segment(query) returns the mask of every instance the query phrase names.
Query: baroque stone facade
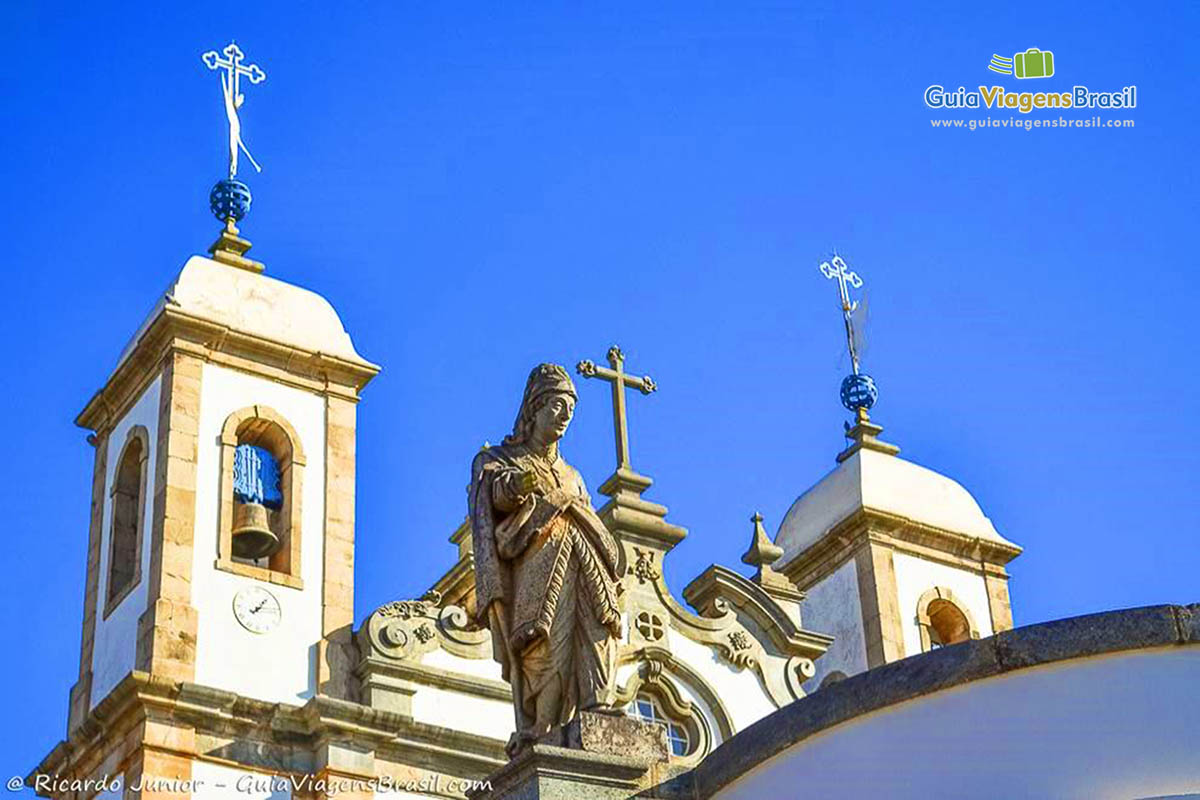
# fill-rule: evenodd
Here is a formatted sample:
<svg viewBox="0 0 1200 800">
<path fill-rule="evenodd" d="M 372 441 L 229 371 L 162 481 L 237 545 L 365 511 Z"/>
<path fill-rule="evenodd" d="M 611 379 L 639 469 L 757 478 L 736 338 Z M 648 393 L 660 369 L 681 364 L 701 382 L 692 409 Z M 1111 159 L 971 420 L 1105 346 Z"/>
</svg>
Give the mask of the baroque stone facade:
<svg viewBox="0 0 1200 800">
<path fill-rule="evenodd" d="M 515 792 L 601 781 L 617 796 L 671 783 L 755 722 L 816 692 L 828 677 L 852 676 L 962 635 L 977 639 L 1012 627 L 1004 566 L 1020 549 L 996 533 L 967 493 L 948 479 L 901 460 L 868 420 L 860 420 L 834 470 L 798 499 L 772 542 L 758 513 L 751 518 L 745 561 L 753 576 L 714 564 L 693 579 L 678 600 L 667 586 L 668 555 L 688 531 L 667 519 L 667 507 L 644 497 L 653 480 L 631 468 L 624 418 L 624 389 L 656 390 L 653 380 L 625 375 L 620 349 L 609 349 L 609 369 L 581 361 L 579 374 L 612 383 L 618 467 L 596 490 L 604 500 L 584 510 L 613 542 L 611 658 L 603 703 L 622 717 L 572 714 L 556 743 L 505 750 L 522 721 L 500 663 L 486 610 L 478 608 L 479 549 L 468 517 L 449 536 L 448 567 L 420 598 L 398 598 L 362 616 L 353 611 L 356 425 L 360 393 L 379 368 L 359 356 L 332 308 L 313 293 L 216 260 L 193 258 L 139 329 L 112 374 L 78 418 L 96 449 L 79 678 L 70 695 L 68 734 L 28 777 L 42 795 L 75 800 L 97 794 L 66 787 L 115 778 L 147 782 L 134 797 L 228 797 L 222 787 L 250 779 L 249 797 L 317 798 L 333 784 L 340 798 L 375 798 L 397 788 L 426 797 L 500 797 L 471 782 L 492 778 Z M 231 452 L 250 441 L 271 445 L 283 466 L 282 550 L 260 565 L 230 554 Z M 113 490 L 121 449 L 132 437 L 143 444 L 138 457 L 144 488 Z M 136 546 L 113 545 L 113 496 L 123 504 L 121 531 L 138 530 Z M 137 553 L 138 564 L 121 564 L 121 590 L 109 593 L 114 553 Z M 235 611 L 276 603 L 276 617 L 251 625 Z M 262 600 L 250 607 L 236 600 L 252 588 Z M 588 413 L 606 413 L 599 399 L 588 398 Z"/>
</svg>

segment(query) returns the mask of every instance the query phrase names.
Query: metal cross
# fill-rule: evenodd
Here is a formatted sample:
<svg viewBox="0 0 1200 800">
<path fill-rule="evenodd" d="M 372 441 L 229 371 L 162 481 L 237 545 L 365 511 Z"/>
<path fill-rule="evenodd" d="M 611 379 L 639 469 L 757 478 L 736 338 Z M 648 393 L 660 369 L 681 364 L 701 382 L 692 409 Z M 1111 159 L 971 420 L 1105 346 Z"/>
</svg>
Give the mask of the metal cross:
<svg viewBox="0 0 1200 800">
<path fill-rule="evenodd" d="M 857 302 L 851 300 L 849 293 L 849 288 L 860 289 L 863 285 L 863 280 L 853 271 L 849 269 L 845 261 L 839 256 L 835 255 L 830 262 L 824 262 L 819 265 L 819 269 L 826 278 L 837 281 L 846 331 L 848 348 L 854 373 L 859 374 L 859 357 L 855 340 L 853 321 L 851 316 L 858 306 Z"/>
<path fill-rule="evenodd" d="M 265 73 L 257 64 L 243 65 L 244 54 L 236 44 L 232 42 L 222 50 L 226 58 L 222 59 L 216 51 L 208 51 L 202 55 L 202 59 L 210 70 L 225 69 L 228 74 L 234 96 L 239 95 L 240 76 L 246 75 L 252 84 L 259 84 L 266 79 Z"/>
<path fill-rule="evenodd" d="M 647 395 L 655 391 L 657 387 L 651 376 L 633 377 L 624 373 L 624 356 L 618 345 L 614 345 L 607 351 L 607 358 L 611 369 L 598 366 L 590 360 L 582 360 L 577 365 L 577 373 L 586 378 L 599 378 L 612 383 L 614 423 L 616 438 L 616 451 L 619 470 L 633 471 L 630 462 L 626 409 L 624 392 L 626 387 L 637 389 Z"/>
<path fill-rule="evenodd" d="M 222 51 L 227 58 L 222 59 L 215 50 L 203 54 L 202 59 L 210 70 L 225 70 L 226 74 L 221 76 L 225 107 L 229 125 L 229 179 L 236 179 L 239 149 L 244 154 L 257 171 L 261 172 L 261 168 L 250 153 L 241 136 L 241 124 L 238 112 L 244 100 L 244 96 L 240 93 L 240 77 L 246 75 L 252 84 L 262 83 L 266 78 L 265 72 L 255 64 L 247 66 L 242 64 L 245 55 L 233 41 Z"/>
<path fill-rule="evenodd" d="M 863 287 L 863 281 L 856 273 L 848 269 L 846 262 L 840 256 L 834 255 L 832 262 L 824 262 L 818 267 L 827 279 L 837 280 L 843 311 L 848 314 L 855 309 L 858 304 L 851 301 L 848 286 L 857 289 Z"/>
</svg>

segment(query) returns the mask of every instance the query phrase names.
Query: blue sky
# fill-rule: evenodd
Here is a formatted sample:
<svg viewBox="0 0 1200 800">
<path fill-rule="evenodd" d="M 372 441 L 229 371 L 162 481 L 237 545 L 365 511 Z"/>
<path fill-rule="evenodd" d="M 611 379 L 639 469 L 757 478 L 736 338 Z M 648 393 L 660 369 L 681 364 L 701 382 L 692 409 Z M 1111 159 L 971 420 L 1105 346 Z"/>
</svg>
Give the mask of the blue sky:
<svg viewBox="0 0 1200 800">
<path fill-rule="evenodd" d="M 649 494 L 691 533 L 666 562 L 676 592 L 709 563 L 738 564 L 758 509 L 772 533 L 793 499 L 830 469 L 842 444 L 837 385 L 846 369 L 834 289 L 815 268 L 836 247 L 869 283 L 872 320 L 865 366 L 882 389 L 874 416 L 907 457 L 962 481 L 1004 534 L 1027 549 L 1010 567 L 1016 624 L 1132 605 L 1200 600 L 1195 581 L 1198 454 L 1190 432 L 1197 410 L 1194 226 L 1197 214 L 1195 5 L 1098 3 L 895 6 L 834 3 L 261 4 L 5 5 L 9 66 L 0 78 L 10 115 L 0 134 L 7 184 L 1 218 L 7 255 L 0 327 L 6 346 L 8 458 L 0 463 L 10 566 L 0 624 L 17 635 L 0 670 L 15 721 L 2 734 L 5 776 L 28 771 L 62 736 L 78 661 L 92 451 L 71 421 L 112 368 L 120 348 L 188 256 L 203 251 L 218 232 L 205 198 L 223 168 L 225 125 L 218 82 L 198 56 L 235 38 L 269 80 L 246 90 L 243 136 L 265 172 L 250 177 L 255 207 L 242 228 L 271 275 L 320 291 L 337 307 L 362 354 L 385 367 L 359 405 L 357 616 L 389 600 L 419 595 L 454 559 L 447 537 L 464 515 L 470 456 L 509 429 L 527 372 L 536 361 L 601 360 L 609 343 L 621 343 L 632 371 L 654 375 L 660 392 L 630 398 L 633 465 L 656 479 Z M 1135 119 L 1134 129 L 933 130 L 932 118 L 983 118 L 988 112 L 934 113 L 921 99 L 929 84 L 1021 90 L 1138 87 L 1138 108 L 1103 116 Z M 594 490 L 613 468 L 608 393 L 586 383 L 564 450 Z M 1054 51 L 1056 77 L 1022 82 L 986 71 L 988 59 L 1034 47 Z"/>
</svg>

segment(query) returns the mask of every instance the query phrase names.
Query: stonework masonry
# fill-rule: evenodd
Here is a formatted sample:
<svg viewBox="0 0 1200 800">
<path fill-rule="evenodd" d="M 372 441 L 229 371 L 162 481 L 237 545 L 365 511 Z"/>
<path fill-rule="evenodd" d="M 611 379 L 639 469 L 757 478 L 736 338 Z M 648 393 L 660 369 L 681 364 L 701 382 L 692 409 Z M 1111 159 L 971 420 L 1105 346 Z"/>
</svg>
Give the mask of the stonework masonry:
<svg viewBox="0 0 1200 800">
<path fill-rule="evenodd" d="M 202 361 L 189 353 L 172 352 L 164 365 L 160 410 L 149 582 L 148 606 L 139 623 L 136 663 L 139 669 L 174 680 L 190 680 L 194 677 L 197 621 L 195 608 L 191 604 L 191 577 L 195 520 L 196 463 Z"/>
<path fill-rule="evenodd" d="M 354 611 L 353 604 L 356 428 L 356 405 L 341 397 L 330 395 L 326 397 L 326 450 L 325 561 L 322 634 L 318 657 L 318 686 L 322 693 L 345 700 L 358 699 L 354 672 L 359 658 L 353 642 Z"/>
</svg>

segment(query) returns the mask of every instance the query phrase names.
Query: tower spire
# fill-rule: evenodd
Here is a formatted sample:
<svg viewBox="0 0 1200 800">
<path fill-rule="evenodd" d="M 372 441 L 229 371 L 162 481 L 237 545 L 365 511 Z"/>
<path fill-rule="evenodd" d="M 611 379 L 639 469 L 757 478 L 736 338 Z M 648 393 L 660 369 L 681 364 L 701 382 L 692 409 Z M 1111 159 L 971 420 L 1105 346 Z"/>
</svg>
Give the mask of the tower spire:
<svg viewBox="0 0 1200 800">
<path fill-rule="evenodd" d="M 860 318 L 856 326 L 855 312 L 859 310 L 859 303 L 851 298 L 850 289 L 862 289 L 864 281 L 856 272 L 850 269 L 842 257 L 835 254 L 831 260 L 820 264 L 819 269 L 826 278 L 836 281 L 846 335 L 848 351 L 853 372 L 842 380 L 839 393 L 843 407 L 855 414 L 855 426 L 846 425 L 846 436 L 852 443 L 837 456 L 839 464 L 863 448 L 892 455 L 899 454 L 899 448 L 876 438 L 883 428 L 871 422 L 868 413 L 878 399 L 878 389 L 872 377 L 860 371 L 861 346 L 864 321 Z"/>
<path fill-rule="evenodd" d="M 266 80 L 265 72 L 256 64 L 243 64 L 244 52 L 233 41 L 220 52 L 208 51 L 202 55 L 202 60 L 210 70 L 222 71 L 221 80 L 225 109 L 229 127 L 229 154 L 228 177 L 218 182 L 210 192 L 210 210 L 224 225 L 222 232 L 208 250 L 215 261 L 254 272 L 263 272 L 263 263 L 244 257 L 252 243 L 240 236 L 236 223 L 241 221 L 249 212 L 251 201 L 250 187 L 237 179 L 239 154 L 244 154 L 256 171 L 261 172 L 261 168 L 251 155 L 241 136 L 241 122 L 239 113 L 245 98 L 241 91 L 241 78 L 246 77 L 251 84 L 259 84 Z"/>
</svg>

